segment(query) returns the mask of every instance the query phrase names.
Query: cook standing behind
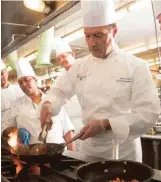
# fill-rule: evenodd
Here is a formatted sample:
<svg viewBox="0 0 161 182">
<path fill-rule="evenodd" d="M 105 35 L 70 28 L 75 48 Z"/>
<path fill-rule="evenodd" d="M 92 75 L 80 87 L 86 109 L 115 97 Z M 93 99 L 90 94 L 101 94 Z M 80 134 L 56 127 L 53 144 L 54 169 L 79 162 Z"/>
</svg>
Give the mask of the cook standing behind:
<svg viewBox="0 0 161 182">
<path fill-rule="evenodd" d="M 20 88 L 19 85 L 14 84 L 10 84 L 8 80 L 8 72 L 5 65 L 1 59 L 1 118 L 3 121 L 3 116 L 5 112 L 7 113 L 10 108 L 13 107 L 14 107 L 14 102 L 23 96 L 24 96 L 24 94 Z"/>
<path fill-rule="evenodd" d="M 37 143 L 39 142 L 38 139 L 39 134 L 41 130 L 40 121 L 39 117 L 37 114 L 37 108 L 44 94 L 38 89 L 36 81 L 36 77 L 34 72 L 29 62 L 28 62 L 24 60 L 19 60 L 17 63 L 17 70 L 18 82 L 22 90 L 25 94 L 25 96 L 18 102 L 17 103 L 18 107 L 11 109 L 10 115 L 10 119 L 6 120 L 4 119 L 3 123 L 2 124 L 2 130 L 4 137 L 8 137 L 9 134 L 13 132 L 15 133 L 17 131 L 20 143 L 28 144 Z M 47 142 L 50 143 L 63 143 L 66 141 L 70 140 L 73 136 L 74 127 L 73 126 L 70 120 L 63 107 L 62 107 L 58 116 L 52 118 L 53 123 L 54 123 L 52 128 L 49 132 L 47 138 Z M 69 150 L 74 150 L 75 147 L 73 142 L 67 146 L 68 151 Z M 20 128 L 24 130 L 30 134 L 28 136 L 23 134 L 24 133 L 18 133 Z"/>
<path fill-rule="evenodd" d="M 120 145 L 119 154 L 121 159 L 138 160 L 140 159 L 141 147 L 137 148 L 138 144 L 138 137 L 139 137 L 153 127 L 159 115 L 160 109 L 159 101 L 154 82 L 147 63 L 143 60 L 132 55 L 126 53 L 119 49 L 114 40 L 117 30 L 115 15 L 114 3 L 112 0 L 104 1 L 87 1 L 81 1 L 82 7 L 84 26 L 84 31 L 86 42 L 92 54 L 83 58 L 74 64 L 67 73 L 67 75 L 59 81 L 59 85 L 51 90 L 46 98 L 42 101 L 43 105 L 43 109 L 41 111 L 41 124 L 43 127 L 46 117 L 57 114 L 64 103 L 66 98 L 69 99 L 76 94 L 81 105 L 82 109 L 83 120 L 85 127 L 81 130 L 84 134 L 82 138 L 83 142 L 81 142 L 80 151 L 81 153 L 109 159 L 112 157 L 112 140 L 115 139 Z M 51 113 L 50 111 L 52 106 L 53 112 Z"/>
<path fill-rule="evenodd" d="M 71 48 L 67 42 L 60 38 L 59 38 L 57 42 L 56 43 L 56 50 L 55 48 L 56 53 L 56 57 L 59 64 L 65 69 L 62 74 L 62 75 L 64 78 L 67 73 L 67 72 L 77 60 L 75 60 L 75 55 Z M 67 100 L 65 105 L 64 106 L 65 109 L 75 128 L 75 134 L 79 133 L 79 132 L 83 127 L 84 126 L 82 120 L 81 115 L 82 117 L 82 112 L 81 107 L 79 103 L 78 99 L 76 95 L 75 95 L 69 100 Z M 79 151 L 80 140 L 76 140 L 78 141 L 75 141 L 76 147 L 76 151 Z M 59 84 L 59 79 L 61 79 L 61 77 L 58 77 L 54 83 L 54 85 Z"/>
</svg>

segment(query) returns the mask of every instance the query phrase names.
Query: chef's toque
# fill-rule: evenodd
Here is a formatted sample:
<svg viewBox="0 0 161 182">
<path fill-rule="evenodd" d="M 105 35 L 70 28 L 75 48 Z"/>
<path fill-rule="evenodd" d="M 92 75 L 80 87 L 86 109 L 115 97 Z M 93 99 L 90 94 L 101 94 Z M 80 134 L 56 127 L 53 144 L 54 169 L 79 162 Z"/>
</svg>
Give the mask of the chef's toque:
<svg viewBox="0 0 161 182">
<path fill-rule="evenodd" d="M 81 3 L 82 8 L 83 18 L 84 27 L 94 27 L 103 26 L 111 24 L 116 23 L 116 19 L 115 8 L 113 0 L 97 0 L 93 1 L 89 0 L 82 0 Z"/>
<path fill-rule="evenodd" d="M 36 78 L 35 72 L 34 71 L 31 65 L 28 61 L 25 60 L 25 58 L 22 58 L 16 62 L 17 75 L 17 79 L 19 79 L 26 76 L 31 76 Z"/>
</svg>

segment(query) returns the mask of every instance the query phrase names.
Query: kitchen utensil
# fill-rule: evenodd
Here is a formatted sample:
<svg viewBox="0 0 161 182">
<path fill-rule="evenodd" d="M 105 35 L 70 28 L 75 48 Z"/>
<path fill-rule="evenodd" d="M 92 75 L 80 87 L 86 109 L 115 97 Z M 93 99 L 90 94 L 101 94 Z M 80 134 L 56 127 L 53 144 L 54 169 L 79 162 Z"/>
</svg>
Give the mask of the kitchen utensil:
<svg viewBox="0 0 161 182">
<path fill-rule="evenodd" d="M 138 162 L 127 160 L 118 160 L 118 153 L 119 145 L 117 141 L 113 141 L 113 160 L 101 161 L 89 163 L 83 165 L 78 168 L 76 172 L 77 176 L 77 179 L 82 182 L 107 182 L 111 180 L 116 180 L 116 178 L 119 178 L 124 180 L 125 182 L 130 181 L 134 179 L 138 180 L 140 182 L 150 182 L 154 174 L 154 173 L 153 169 L 149 166 Z"/>
<path fill-rule="evenodd" d="M 41 132 L 40 133 L 38 137 L 38 140 L 44 142 L 42 143 L 46 143 L 47 136 L 48 134 L 49 128 L 52 122 L 50 118 L 47 118 L 45 123 L 43 127 Z"/>
</svg>

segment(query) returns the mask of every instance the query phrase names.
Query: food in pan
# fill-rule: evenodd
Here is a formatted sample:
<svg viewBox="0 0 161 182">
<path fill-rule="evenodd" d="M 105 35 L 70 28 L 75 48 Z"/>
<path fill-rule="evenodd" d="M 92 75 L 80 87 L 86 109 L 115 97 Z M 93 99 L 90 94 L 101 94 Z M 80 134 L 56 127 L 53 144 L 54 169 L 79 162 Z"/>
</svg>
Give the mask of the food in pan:
<svg viewBox="0 0 161 182">
<path fill-rule="evenodd" d="M 116 180 L 111 180 L 108 182 L 139 182 L 139 181 L 134 179 L 129 181 L 126 181 L 122 179 L 118 178 L 114 179 Z"/>
<path fill-rule="evenodd" d="M 38 144 L 34 145 L 34 146 L 30 148 L 30 155 L 42 155 L 47 153 L 47 148 L 45 144 Z"/>
</svg>

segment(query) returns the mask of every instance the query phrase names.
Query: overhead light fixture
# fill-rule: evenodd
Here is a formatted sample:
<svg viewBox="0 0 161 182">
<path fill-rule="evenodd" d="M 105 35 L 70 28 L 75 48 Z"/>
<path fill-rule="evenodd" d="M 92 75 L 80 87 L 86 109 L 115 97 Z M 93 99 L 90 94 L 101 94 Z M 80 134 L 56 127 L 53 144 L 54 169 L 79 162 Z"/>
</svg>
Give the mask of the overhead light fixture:
<svg viewBox="0 0 161 182">
<path fill-rule="evenodd" d="M 54 27 L 51 27 L 51 28 L 41 34 L 40 42 L 38 51 L 37 56 L 36 63 L 35 67 L 38 68 L 49 68 L 47 67 L 52 66 L 52 63 L 50 61 L 50 57 L 52 50 L 53 42 L 52 42 L 54 35 Z"/>
<path fill-rule="evenodd" d="M 24 1 L 24 5 L 28 8 L 38 12 L 47 13 L 49 13 L 51 10 L 51 8 L 45 4 L 46 3 L 42 0 L 22 0 Z"/>
<path fill-rule="evenodd" d="M 128 9 L 129 12 L 137 11 L 141 9 L 142 9 L 148 5 L 149 5 L 150 2 L 151 4 L 151 0 L 140 0 L 136 2 L 129 6 Z"/>
<path fill-rule="evenodd" d="M 8 55 L 7 58 L 9 65 L 13 68 L 11 69 L 16 70 L 16 61 L 18 60 L 17 51 L 14 51 Z"/>
</svg>

